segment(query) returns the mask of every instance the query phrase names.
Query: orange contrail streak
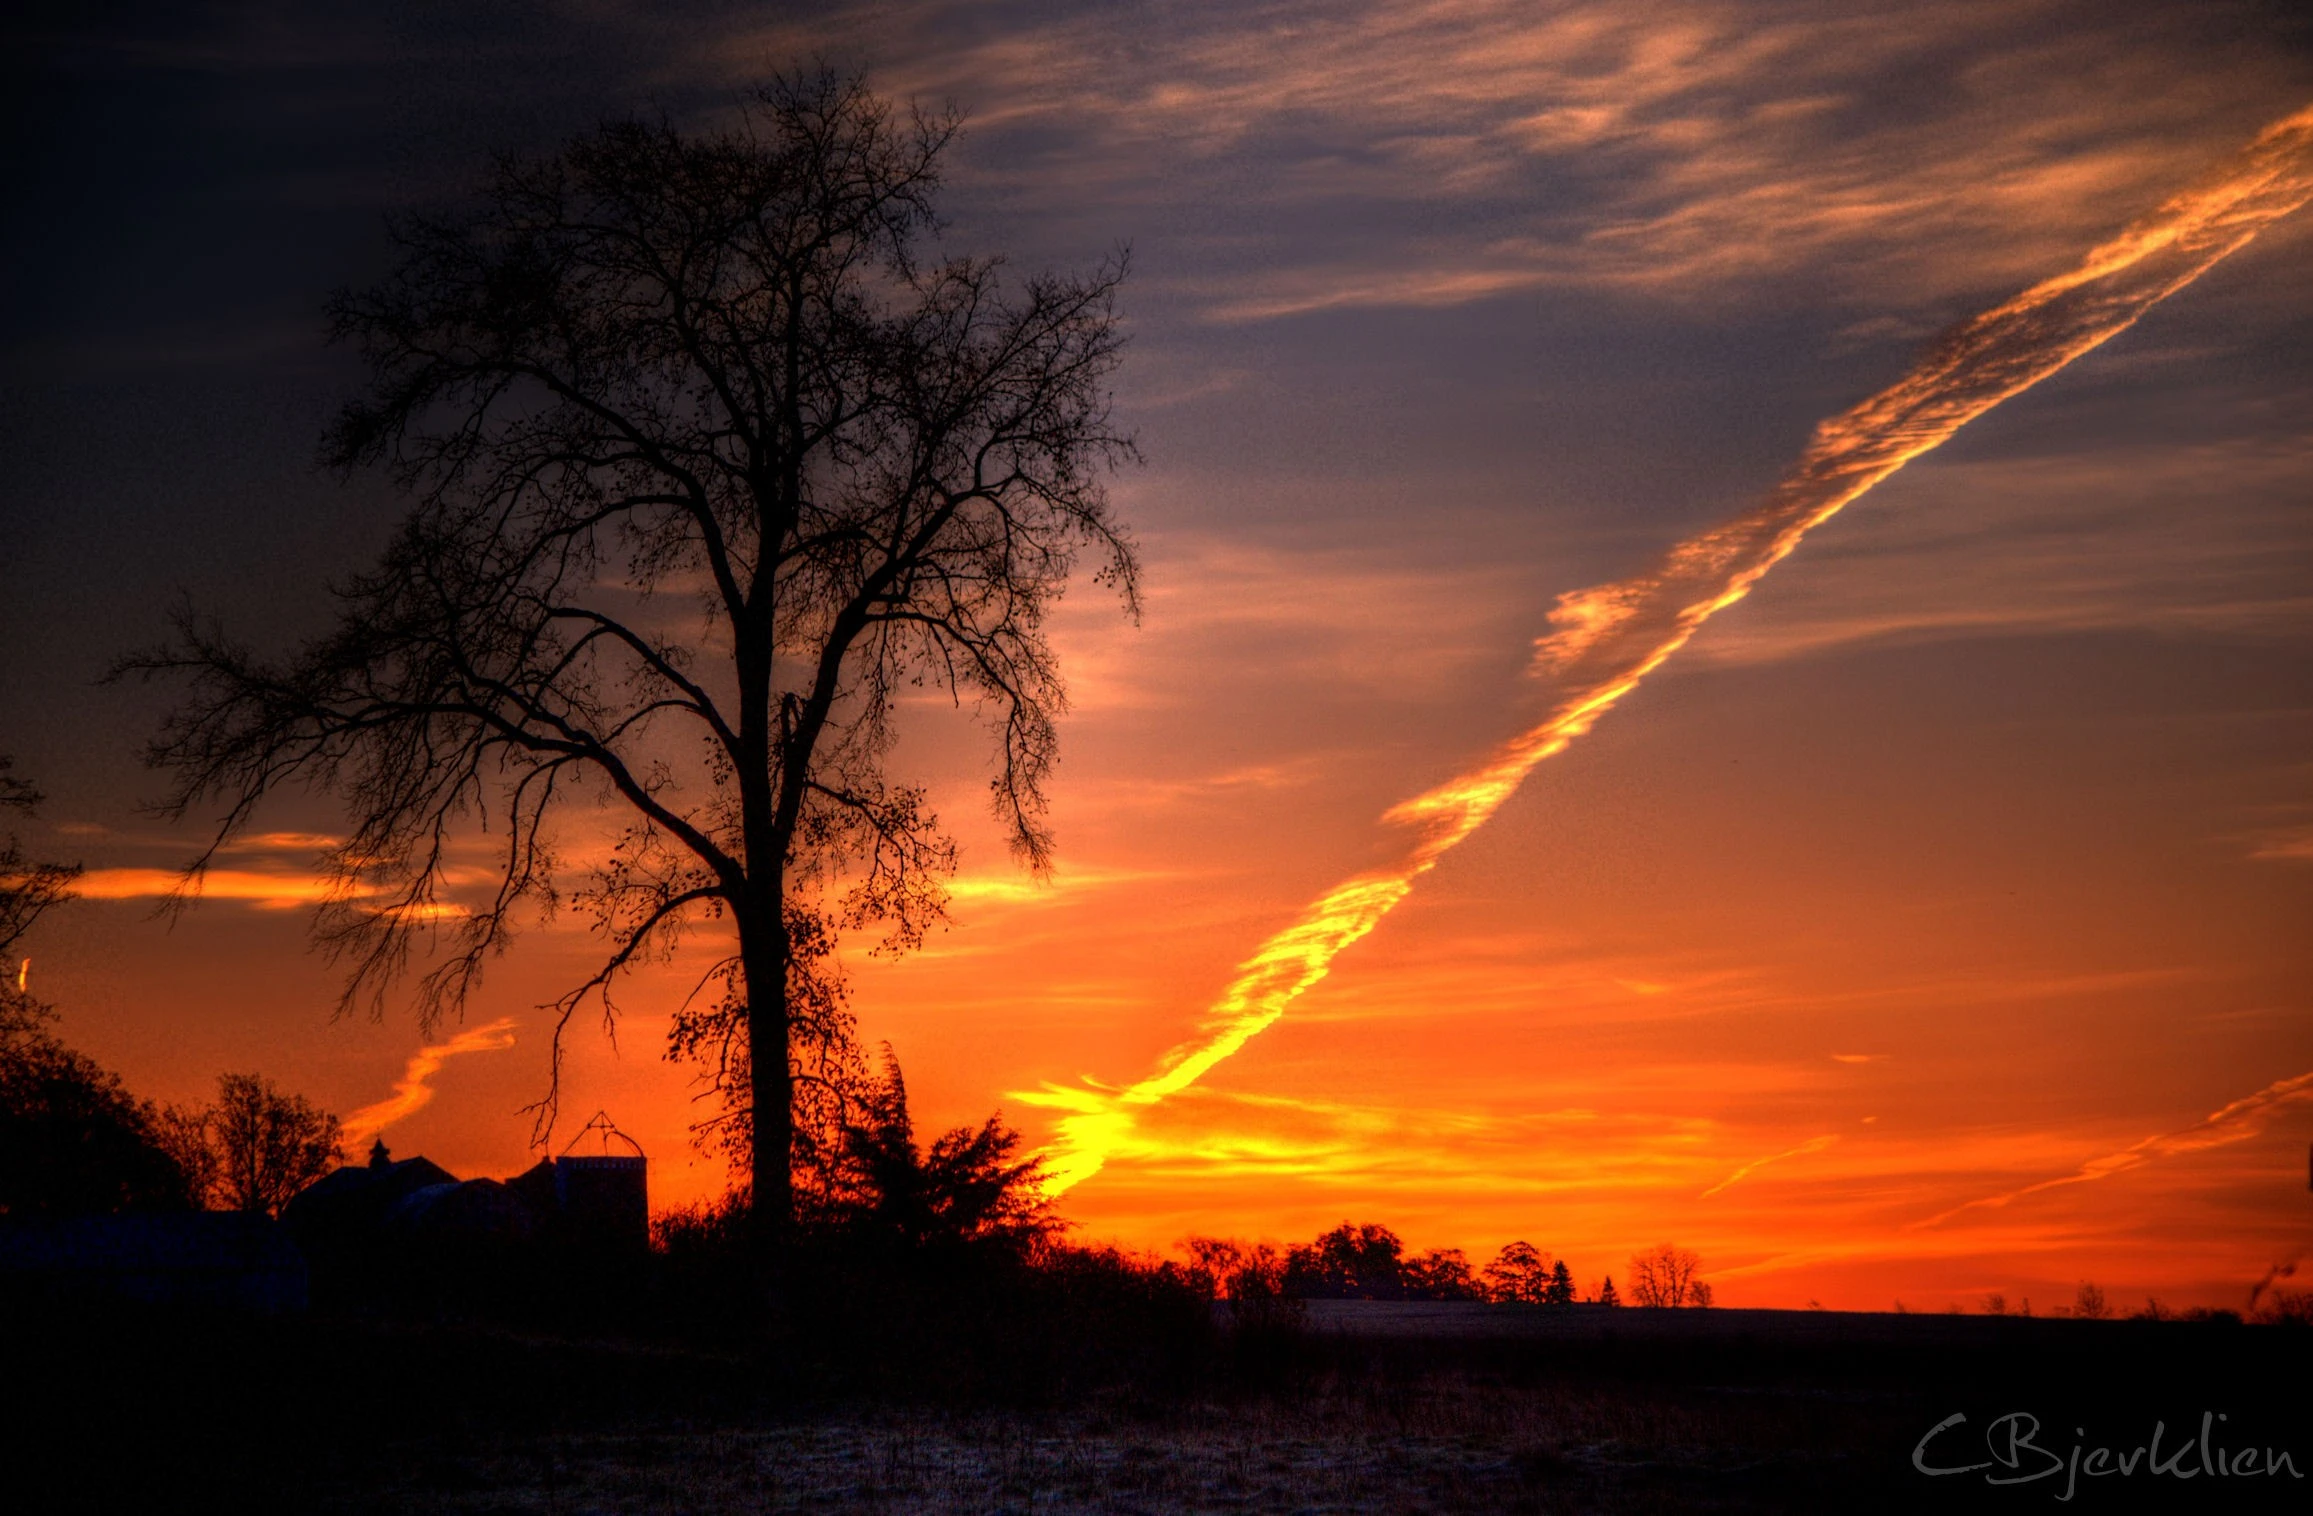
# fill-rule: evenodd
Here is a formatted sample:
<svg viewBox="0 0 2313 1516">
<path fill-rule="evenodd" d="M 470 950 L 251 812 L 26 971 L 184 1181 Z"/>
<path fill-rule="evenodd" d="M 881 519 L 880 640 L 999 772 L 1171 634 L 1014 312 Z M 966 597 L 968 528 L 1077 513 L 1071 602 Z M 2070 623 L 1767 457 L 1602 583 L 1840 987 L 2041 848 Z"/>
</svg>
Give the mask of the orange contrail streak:
<svg viewBox="0 0 2313 1516">
<path fill-rule="evenodd" d="M 2034 1183 L 2005 1193 L 1971 1200 L 1905 1227 L 1908 1231 L 1938 1226 L 1956 1216 L 1977 1208 L 2000 1208 L 2022 1198 L 2056 1188 L 2103 1179 L 2158 1159 L 2229 1145 L 2259 1135 L 2274 1114 L 2287 1106 L 2313 1099 L 2313 1071 L 2272 1083 L 2254 1094 L 2229 1103 L 2188 1128 L 2143 1139 L 2129 1147 L 2085 1161 L 2073 1173 Z"/>
<path fill-rule="evenodd" d="M 2087 254 L 2081 263 L 1959 326 L 1898 383 L 1820 425 L 1804 454 L 1762 504 L 1673 548 L 1656 570 L 1629 579 L 1561 596 L 1536 650 L 1536 667 L 1554 678 L 1562 696 L 1546 718 L 1464 773 L 1393 808 L 1382 819 L 1411 828 L 1415 838 L 1396 862 L 1352 877 L 1313 903 L 1248 959 L 1212 1007 L 1197 1035 L 1168 1052 L 1151 1075 L 1123 1089 L 1047 1087 L 1012 1098 L 1064 1111 L 1044 1152 L 1048 1193 L 1061 1193 L 1099 1171 L 1110 1155 L 1133 1144 L 1135 1114 L 1187 1088 L 1279 1018 L 1293 1001 L 1325 976 L 1334 957 L 1366 935 L 1446 853 L 1488 821 L 1535 766 L 1562 751 L 1672 656 L 1717 612 L 1739 601 L 1814 528 L 1974 419 L 2125 330 L 2151 308 L 2313 197 L 2313 106 L 2271 125 L 2230 162 Z"/>
<path fill-rule="evenodd" d="M 1699 1198 L 1711 1198 L 1764 1167 L 1790 1158 L 1819 1152 L 1837 1143 L 1838 1135 L 1820 1135 L 1789 1149 L 1754 1160 L 1739 1167 L 1717 1183 L 1700 1193 Z"/>
<path fill-rule="evenodd" d="M 391 1096 L 353 1112 L 343 1123 L 340 1143 L 351 1153 L 390 1126 L 429 1104 L 435 1092 L 429 1082 L 449 1058 L 471 1053 L 502 1050 L 515 1044 L 514 1020 L 502 1018 L 483 1026 L 470 1028 L 441 1043 L 424 1045 L 410 1057 L 401 1077 L 395 1081 Z"/>
</svg>

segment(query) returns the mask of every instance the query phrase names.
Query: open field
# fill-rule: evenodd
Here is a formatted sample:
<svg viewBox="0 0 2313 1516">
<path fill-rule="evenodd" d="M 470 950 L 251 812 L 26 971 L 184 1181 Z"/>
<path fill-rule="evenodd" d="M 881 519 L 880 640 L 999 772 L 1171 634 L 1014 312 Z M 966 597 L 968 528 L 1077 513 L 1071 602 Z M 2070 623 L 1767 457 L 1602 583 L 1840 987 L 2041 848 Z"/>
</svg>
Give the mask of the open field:
<svg viewBox="0 0 2313 1516">
<path fill-rule="evenodd" d="M 2209 1323 L 2096 1323 L 1770 1312 L 1567 1312 L 1335 1303 L 1314 1306 L 1306 1331 L 1247 1356 L 1222 1335 L 1197 1383 L 979 1399 L 910 1393 L 903 1365 L 887 1391 L 827 1397 L 744 1354 L 445 1326 L 136 1318 L 16 1324 L 8 1334 L 11 1384 L 33 1390 L 9 1424 L 12 1509 L 108 1511 L 220 1508 L 348 1513 L 1003 1512 L 1729 1512 L 2028 1509 L 2055 1502 L 2065 1477 L 1990 1488 L 1976 1475 L 1927 1479 L 1910 1462 L 1922 1434 L 1956 1411 L 1970 1420 L 1933 1447 L 1937 1459 L 1984 1461 L 1981 1428 L 2009 1411 L 2033 1414 L 2060 1463 L 2076 1440 L 2134 1447 L 2164 1423 L 2163 1458 L 2196 1439 L 2203 1411 L 2219 1415 L 2217 1446 L 2289 1448 L 2297 1470 L 2311 1467 L 2304 1332 Z M 2152 1479 L 2142 1462 L 2131 1478 L 2081 1479 L 2070 1509 L 2301 1510 L 2305 1485 L 2287 1476 Z"/>
</svg>

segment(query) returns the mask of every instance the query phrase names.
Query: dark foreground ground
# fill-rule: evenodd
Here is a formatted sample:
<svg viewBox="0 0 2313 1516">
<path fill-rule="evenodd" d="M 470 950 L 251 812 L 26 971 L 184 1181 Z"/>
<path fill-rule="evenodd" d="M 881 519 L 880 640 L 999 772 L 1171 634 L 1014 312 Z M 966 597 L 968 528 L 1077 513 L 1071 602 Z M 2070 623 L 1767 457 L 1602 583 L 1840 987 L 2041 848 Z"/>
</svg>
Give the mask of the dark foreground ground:
<svg viewBox="0 0 2313 1516">
<path fill-rule="evenodd" d="M 1218 1333 L 1196 1372 L 1167 1384 L 967 1396 L 910 1390 L 902 1373 L 877 1393 L 828 1396 L 754 1354 L 459 1326 L 312 1318 L 277 1321 L 110 1312 L 6 1320 L 0 1507 L 12 1511 L 280 1510 L 354 1513 L 1093 1512 L 2208 1511 L 2313 1509 L 2313 1481 L 2265 1472 L 2268 1448 L 2313 1475 L 2312 1331 L 2213 1323 L 2091 1322 L 1779 1312 L 1655 1312 L 1318 1303 L 1304 1329 L 1246 1344 Z M 2163 1441 L 2125 1473 L 2090 1477 L 2095 1446 L 2127 1459 L 2160 1423 Z M 1931 1477 L 1913 1467 L 1921 1437 L 1953 1414 L 1966 1416 L 1926 1445 L 1931 1468 L 1995 1462 L 1986 1470 Z"/>
</svg>

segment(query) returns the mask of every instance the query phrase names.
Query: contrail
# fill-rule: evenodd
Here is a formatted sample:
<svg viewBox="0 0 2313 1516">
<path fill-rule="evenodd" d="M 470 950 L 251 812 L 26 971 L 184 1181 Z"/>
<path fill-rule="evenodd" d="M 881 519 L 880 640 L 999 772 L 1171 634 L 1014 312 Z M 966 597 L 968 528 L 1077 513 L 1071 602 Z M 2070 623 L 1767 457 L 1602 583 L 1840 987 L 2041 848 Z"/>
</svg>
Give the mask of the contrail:
<svg viewBox="0 0 2313 1516">
<path fill-rule="evenodd" d="M 2233 160 L 2092 251 L 2075 267 L 1956 327 L 1900 382 L 1819 426 L 1806 452 L 1762 504 L 1673 548 L 1652 573 L 1558 597 L 1550 634 L 1536 642 L 1536 670 L 1553 678 L 1560 697 L 1548 716 L 1470 770 L 1391 809 L 1383 819 L 1415 833 L 1398 862 L 1354 876 L 1317 900 L 1242 965 L 1193 1038 L 1164 1055 L 1153 1074 L 1123 1089 L 1049 1086 L 1011 1098 L 1064 1111 L 1044 1152 L 1048 1193 L 1059 1194 L 1090 1177 L 1131 1138 L 1137 1113 L 1188 1087 L 1278 1019 L 1292 1002 L 1325 976 L 1335 956 L 1371 931 L 1442 856 L 1486 823 L 1536 765 L 1562 751 L 1687 643 L 1712 615 L 1737 602 L 1812 529 L 1969 422 L 2125 330 L 2151 308 L 2313 197 L 2313 106 L 2271 125 Z"/>
<path fill-rule="evenodd" d="M 2074 1172 L 2001 1194 L 1972 1200 L 1906 1227 L 1908 1231 L 1936 1226 L 1971 1209 L 2004 1207 L 2014 1201 L 2050 1189 L 2102 1179 L 2157 1159 L 2229 1145 L 2258 1135 L 2278 1109 L 2313 1098 L 2313 1071 L 2276 1082 L 2253 1094 L 2228 1104 L 2188 1128 L 2147 1138 L 2127 1148 L 2086 1161 Z"/>
<path fill-rule="evenodd" d="M 423 1046 L 411 1056 L 390 1097 L 355 1111 L 343 1124 L 341 1141 L 349 1152 L 429 1103 L 434 1093 L 428 1082 L 449 1058 L 470 1053 L 501 1050 L 515 1044 L 514 1020 L 503 1018 L 483 1026 L 469 1029 L 442 1043 Z"/>
<path fill-rule="evenodd" d="M 1741 1166 L 1714 1185 L 1701 1193 L 1697 1198 L 1710 1198 L 1738 1182 L 1762 1167 L 1790 1158 L 1819 1152 L 1838 1142 L 1838 1135 L 1823 1135 L 1811 1139 L 1793 1148 L 1757 1159 Z"/>
</svg>

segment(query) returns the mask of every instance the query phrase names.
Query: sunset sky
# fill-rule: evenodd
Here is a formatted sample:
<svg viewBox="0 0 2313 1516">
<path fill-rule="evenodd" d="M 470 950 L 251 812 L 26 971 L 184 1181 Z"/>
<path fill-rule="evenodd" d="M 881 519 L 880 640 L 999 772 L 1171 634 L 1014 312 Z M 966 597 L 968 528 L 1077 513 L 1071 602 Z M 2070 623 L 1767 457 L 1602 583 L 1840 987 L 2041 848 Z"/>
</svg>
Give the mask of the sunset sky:
<svg viewBox="0 0 2313 1516">
<path fill-rule="evenodd" d="M 323 296 L 385 270 L 384 214 L 454 201 L 497 149 L 545 149 L 607 114 L 640 109 L 705 123 L 770 68 L 818 54 L 970 121 L 949 165 L 946 244 L 1037 269 L 1133 250 L 1118 408 L 1147 458 L 1113 483 L 1148 569 L 1142 622 L 1080 582 L 1055 629 L 1072 699 L 1052 794 L 1058 870 L 1029 879 L 986 812 L 987 736 L 944 703 L 911 707 L 894 767 L 929 786 L 965 853 L 946 930 L 905 958 L 847 957 L 862 1039 L 896 1049 L 923 1127 L 1005 1115 L 1067 1168 L 1079 1235 L 1162 1249 L 1195 1232 L 1295 1242 L 1348 1218 L 1484 1257 L 1515 1237 L 1567 1258 L 1584 1290 L 1658 1240 L 1695 1248 L 1722 1304 L 1937 1310 L 1996 1291 L 2054 1307 L 2090 1278 L 2117 1301 L 2239 1305 L 2270 1270 L 2313 1259 L 2313 210 L 2281 214 L 2313 185 L 2310 127 L 2244 222 L 2120 266 L 2125 230 L 2226 178 L 2262 131 L 2313 107 L 2313 30 L 2285 5 L 2046 3 L 651 6 L 601 3 L 496 8 L 116 7 L 105 25 L 18 23 L 9 92 L 17 203 L 2 231 L 0 745 L 48 795 L 28 850 L 86 864 L 82 896 L 37 929 L 27 979 L 72 1041 L 154 1099 L 197 1099 L 220 1072 L 255 1070 L 464 1175 L 521 1169 L 547 1069 L 545 1000 L 593 966 L 583 920 L 540 923 L 432 1040 L 406 1014 L 332 1019 L 337 974 L 305 939 L 331 803 L 283 804 L 173 919 L 156 910 L 201 836 L 139 812 L 164 786 L 137 761 L 169 695 L 96 681 L 185 601 L 275 649 L 328 625 L 328 583 L 365 565 L 399 510 L 383 481 L 317 474 L 315 438 L 360 373 L 321 340 Z M 1968 425 L 1846 506 L 1626 690 L 1618 675 L 1752 561 L 1665 554 L 1773 502 L 1794 464 L 1850 456 L 1835 418 L 1917 379 L 1937 334 L 2073 272 L 2086 268 L 2135 303 L 2020 392 L 1966 372 Z M 723 1165 L 693 1150 L 694 1071 L 663 1059 L 667 1018 L 698 969 L 678 963 L 629 990 L 615 1036 L 577 1027 L 556 1148 L 599 1108 L 646 1146 L 661 1206 L 718 1192 Z M 1387 886 L 1306 991 L 1250 1016 L 1264 949 L 1340 886 Z M 1441 810 L 1390 811 L 1481 771 L 1588 689 L 1617 693 L 1436 848 Z M 1164 1076 L 1231 1024 L 1248 1035 L 1191 1080 Z M 2002 354 L 2056 340 L 2028 302 Z M 613 817 L 569 816 L 574 853 Z M 1898 455 L 1937 441 L 1908 410 Z"/>
</svg>

